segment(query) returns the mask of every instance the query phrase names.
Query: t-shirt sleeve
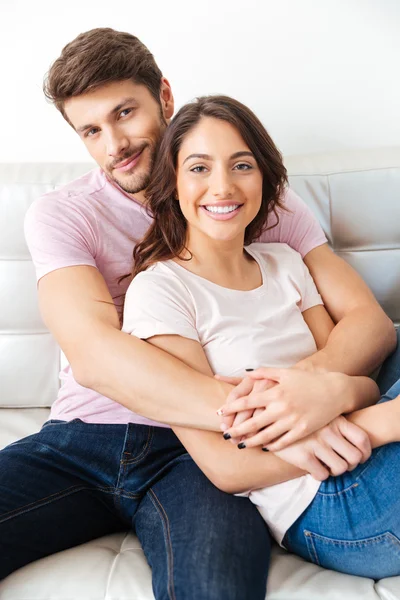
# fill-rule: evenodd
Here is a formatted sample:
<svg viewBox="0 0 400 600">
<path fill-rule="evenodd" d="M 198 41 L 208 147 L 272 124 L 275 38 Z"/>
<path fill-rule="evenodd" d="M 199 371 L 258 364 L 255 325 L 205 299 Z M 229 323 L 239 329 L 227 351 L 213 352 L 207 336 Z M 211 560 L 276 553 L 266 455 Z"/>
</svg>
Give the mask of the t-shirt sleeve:
<svg viewBox="0 0 400 600">
<path fill-rule="evenodd" d="M 278 224 L 264 232 L 258 241 L 263 242 L 278 242 L 285 243 L 301 254 L 303 259 L 309 251 L 327 242 L 326 237 L 318 221 L 310 209 L 300 197 L 292 190 L 288 188 L 285 193 L 283 200 L 283 204 L 287 210 L 277 209 L 279 220 Z M 270 216 L 271 226 L 276 222 L 276 216 L 272 212 Z"/>
<path fill-rule="evenodd" d="M 319 293 L 312 277 L 307 267 L 301 258 L 301 266 L 303 273 L 303 292 L 301 301 L 299 305 L 301 312 L 318 305 L 323 305 L 323 301 Z"/>
<path fill-rule="evenodd" d="M 96 226 L 95 219 L 86 214 L 76 206 L 58 195 L 54 192 L 34 201 L 26 213 L 24 224 L 25 238 L 35 266 L 37 281 L 45 275 L 55 270 L 66 267 L 82 265 L 96 266 Z"/>
<path fill-rule="evenodd" d="M 162 273 L 152 270 L 148 270 L 137 275 L 130 284 L 125 299 L 123 325 L 122 330 L 142 339 L 147 339 L 156 335 L 177 335 L 200 342 L 196 326 L 196 317 L 194 305 L 189 292 L 183 283 L 172 273 Z"/>
</svg>

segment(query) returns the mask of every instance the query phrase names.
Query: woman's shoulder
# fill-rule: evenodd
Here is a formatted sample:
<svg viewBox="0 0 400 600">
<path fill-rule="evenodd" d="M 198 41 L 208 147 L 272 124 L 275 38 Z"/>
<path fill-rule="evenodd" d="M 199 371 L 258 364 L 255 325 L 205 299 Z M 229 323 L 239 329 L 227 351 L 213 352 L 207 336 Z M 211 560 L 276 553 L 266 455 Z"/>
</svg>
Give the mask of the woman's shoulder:
<svg viewBox="0 0 400 600">
<path fill-rule="evenodd" d="M 246 247 L 246 249 L 250 250 L 250 253 L 256 254 L 264 259 L 271 257 L 278 259 L 287 260 L 302 261 L 300 253 L 295 250 L 286 243 L 280 242 L 255 242 Z"/>
<path fill-rule="evenodd" d="M 134 277 L 129 286 L 126 295 L 127 298 L 133 296 L 140 297 L 142 301 L 149 294 L 156 294 L 160 299 L 167 296 L 172 296 L 180 299 L 190 296 L 185 284 L 171 264 L 171 261 L 164 262 L 158 262 L 152 265 L 146 270 L 141 272 Z"/>
</svg>

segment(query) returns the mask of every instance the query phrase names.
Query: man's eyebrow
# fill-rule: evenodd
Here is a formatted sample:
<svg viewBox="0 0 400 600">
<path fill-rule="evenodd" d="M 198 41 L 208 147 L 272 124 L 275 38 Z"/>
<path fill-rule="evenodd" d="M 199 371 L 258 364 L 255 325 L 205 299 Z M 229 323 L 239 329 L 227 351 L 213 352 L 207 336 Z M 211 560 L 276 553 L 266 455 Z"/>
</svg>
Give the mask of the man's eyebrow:
<svg viewBox="0 0 400 600">
<path fill-rule="evenodd" d="M 186 158 L 182 164 L 184 164 L 189 160 L 194 158 L 198 158 L 208 160 L 213 160 L 211 156 L 207 154 L 191 154 Z M 230 160 L 235 159 L 241 157 L 248 156 L 254 158 L 254 156 L 252 152 L 248 151 L 240 151 L 231 155 Z"/>
<path fill-rule="evenodd" d="M 108 116 L 109 116 L 113 115 L 121 110 L 126 104 L 133 103 L 137 104 L 136 98 L 132 97 L 128 97 L 126 98 L 125 98 L 109 112 Z M 95 127 L 93 124 L 86 124 L 76 129 L 77 133 L 82 133 L 88 129 Z"/>
</svg>

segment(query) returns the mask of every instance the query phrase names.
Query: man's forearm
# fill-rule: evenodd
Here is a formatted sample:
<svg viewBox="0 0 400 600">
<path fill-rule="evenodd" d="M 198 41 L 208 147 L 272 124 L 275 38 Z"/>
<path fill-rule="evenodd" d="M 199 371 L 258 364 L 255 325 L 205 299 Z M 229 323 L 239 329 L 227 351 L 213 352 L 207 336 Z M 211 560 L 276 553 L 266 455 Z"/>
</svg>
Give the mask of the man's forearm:
<svg viewBox="0 0 400 600">
<path fill-rule="evenodd" d="M 326 346 L 322 349 L 301 362 L 299 366 L 313 370 L 319 368 L 341 372 L 351 375 L 370 375 L 396 347 L 396 336 L 394 327 L 391 321 L 379 307 L 373 305 L 369 305 L 364 308 L 357 308 L 344 317 L 335 327 L 330 334 Z"/>
<path fill-rule="evenodd" d="M 96 336 L 91 338 L 90 344 L 82 344 L 82 351 L 78 356 L 79 364 L 71 366 L 75 377 L 80 384 L 116 401 L 131 410 L 150 419 L 173 425 L 220 431 L 220 420 L 216 413 L 217 408 L 223 403 L 232 386 L 199 373 L 165 352 L 145 342 L 111 327 L 106 326 L 97 332 Z"/>
</svg>

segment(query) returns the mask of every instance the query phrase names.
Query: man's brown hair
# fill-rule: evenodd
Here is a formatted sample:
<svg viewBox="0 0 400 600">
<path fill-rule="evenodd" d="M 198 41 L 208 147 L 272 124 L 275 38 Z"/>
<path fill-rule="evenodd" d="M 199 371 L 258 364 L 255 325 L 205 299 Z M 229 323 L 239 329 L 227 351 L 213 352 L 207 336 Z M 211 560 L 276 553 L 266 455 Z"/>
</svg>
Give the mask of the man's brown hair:
<svg viewBox="0 0 400 600">
<path fill-rule="evenodd" d="M 97 28 L 80 34 L 71 42 L 64 47 L 59 58 L 53 63 L 45 79 L 43 88 L 45 96 L 50 100 L 68 121 L 63 107 L 66 100 L 97 88 L 107 83 L 131 79 L 136 83 L 145 85 L 157 102 L 160 103 L 160 91 L 162 74 L 156 63 L 152 54 L 138 38 L 128 33 L 114 30 L 110 28 Z"/>
</svg>

